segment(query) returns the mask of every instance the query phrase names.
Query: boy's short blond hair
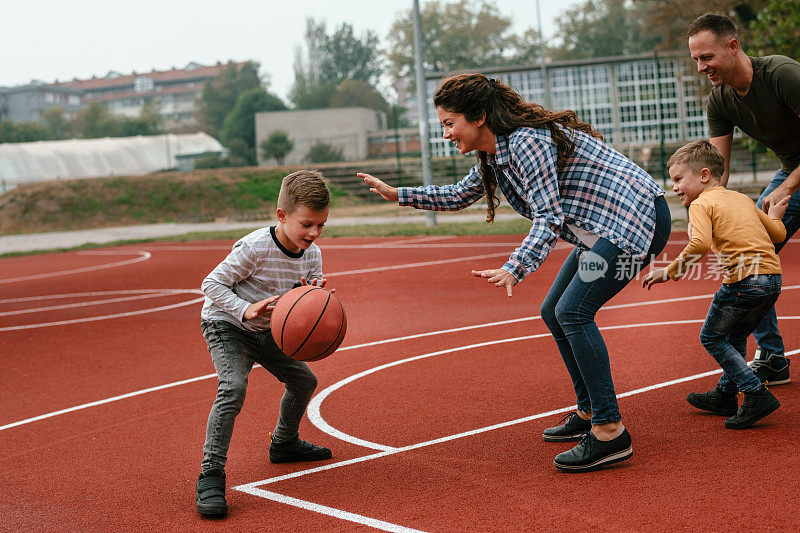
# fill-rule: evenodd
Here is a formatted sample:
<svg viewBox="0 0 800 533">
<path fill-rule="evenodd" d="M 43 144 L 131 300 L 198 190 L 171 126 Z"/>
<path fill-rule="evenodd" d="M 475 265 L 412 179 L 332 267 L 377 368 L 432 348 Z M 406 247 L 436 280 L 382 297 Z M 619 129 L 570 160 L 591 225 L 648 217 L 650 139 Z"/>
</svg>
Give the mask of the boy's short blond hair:
<svg viewBox="0 0 800 533">
<path fill-rule="evenodd" d="M 324 180 L 323 173 L 313 170 L 301 170 L 288 175 L 283 179 L 278 198 L 277 207 L 284 210 L 288 214 L 293 213 L 300 205 L 305 206 L 313 211 L 321 211 L 330 207 L 330 192 Z"/>
<path fill-rule="evenodd" d="M 694 173 L 699 173 L 703 168 L 707 168 L 710 172 L 712 178 L 716 179 L 720 179 L 724 172 L 725 166 L 725 159 L 716 147 L 706 140 L 698 140 L 687 144 L 677 150 L 670 158 L 667 163 L 667 167 L 670 168 L 674 165 L 679 164 L 686 164 Z"/>
</svg>

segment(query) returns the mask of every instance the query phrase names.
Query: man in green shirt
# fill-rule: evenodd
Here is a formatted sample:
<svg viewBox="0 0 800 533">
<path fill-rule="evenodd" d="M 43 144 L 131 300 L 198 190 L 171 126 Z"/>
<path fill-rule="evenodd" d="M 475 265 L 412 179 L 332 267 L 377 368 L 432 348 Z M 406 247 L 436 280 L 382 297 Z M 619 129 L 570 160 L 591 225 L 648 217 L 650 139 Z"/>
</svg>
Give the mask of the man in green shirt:
<svg viewBox="0 0 800 533">
<path fill-rule="evenodd" d="M 773 204 L 790 195 L 791 200 L 782 220 L 787 230 L 786 240 L 774 245 L 777 253 L 800 227 L 800 146 L 800 63 L 784 56 L 748 57 L 740 46 L 736 28 L 732 21 L 724 15 L 706 14 L 696 19 L 687 30 L 689 49 L 700 73 L 706 74 L 713 87 L 709 99 L 707 115 L 711 142 L 725 156 L 725 171 L 720 183 L 725 186 L 728 180 L 734 127 L 771 149 L 781 161 L 781 167 L 756 203 L 765 211 Z M 789 382 L 789 361 L 785 356 L 785 347 L 779 332 L 774 306 L 762 320 L 754 334 L 758 348 L 751 366 L 762 382 L 777 385 Z"/>
</svg>

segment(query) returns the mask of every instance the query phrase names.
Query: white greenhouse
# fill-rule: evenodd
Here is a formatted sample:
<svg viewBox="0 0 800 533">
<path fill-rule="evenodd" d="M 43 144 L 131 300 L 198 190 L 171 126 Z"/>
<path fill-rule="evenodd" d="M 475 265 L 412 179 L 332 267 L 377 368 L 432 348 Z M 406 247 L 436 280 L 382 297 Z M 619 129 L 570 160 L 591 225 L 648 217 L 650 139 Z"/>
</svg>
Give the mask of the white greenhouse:
<svg viewBox="0 0 800 533">
<path fill-rule="evenodd" d="M 63 179 L 140 175 L 178 167 L 178 157 L 215 153 L 224 154 L 225 150 L 217 140 L 205 133 L 173 134 L 116 138 L 82 139 L 20 143 L 0 143 L 0 193 L 23 183 Z"/>
</svg>

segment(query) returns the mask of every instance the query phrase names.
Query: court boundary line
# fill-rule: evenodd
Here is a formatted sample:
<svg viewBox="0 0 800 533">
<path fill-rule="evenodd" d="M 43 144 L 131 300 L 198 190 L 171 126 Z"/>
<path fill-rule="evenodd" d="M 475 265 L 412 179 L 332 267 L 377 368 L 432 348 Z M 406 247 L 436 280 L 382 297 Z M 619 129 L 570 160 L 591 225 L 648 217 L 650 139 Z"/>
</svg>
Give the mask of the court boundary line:
<svg viewBox="0 0 800 533">
<path fill-rule="evenodd" d="M 148 260 L 153 256 L 150 252 L 142 250 L 132 251 L 120 250 L 122 251 L 95 251 L 75 252 L 79 255 L 124 255 L 137 254 L 140 256 L 131 259 L 93 266 L 59 271 L 4 279 L 0 279 L 0 284 L 37 279 L 41 279 L 99 270 L 128 265 Z"/>
<path fill-rule="evenodd" d="M 216 372 L 197 377 L 164 384 L 74 406 L 13 422 L 0 426 L 1 431 L 59 415 L 69 413 L 147 393 L 175 387 L 194 382 L 217 377 Z M 342 347 L 337 351 L 346 351 L 395 342 L 481 328 L 538 319 L 541 316 L 533 316 L 486 323 L 405 336 Z M 659 300 L 649 300 L 642 302 L 642 306 L 660 303 L 671 303 L 706 298 L 713 296 L 714 295 L 697 295 Z M 600 309 L 609 309 L 631 307 L 637 305 L 636 303 L 609 305 Z M 778 320 L 795 319 L 800 319 L 800 316 L 779 316 Z M 800 353 L 800 349 L 786 352 L 786 356 Z M 786 290 L 800 288 L 800 284 L 783 288 Z"/>
<path fill-rule="evenodd" d="M 322 505 L 275 492 L 263 490 L 258 487 L 325 471 L 330 470 L 423 448 L 500 429 L 575 410 L 577 406 L 574 405 L 491 425 L 390 450 L 386 450 L 342 461 L 232 487 L 232 489 L 258 497 L 310 511 L 328 515 L 344 520 L 366 525 L 386 531 L 420 531 L 414 529 L 351 513 L 347 511 Z M 625 392 L 617 395 L 617 399 L 633 396 L 654 390 L 722 373 L 722 369 L 716 369 L 711 371 L 700 373 L 655 384 Z M 365 519 L 376 522 L 368 524 L 360 520 Z M 387 527 L 380 526 L 388 523 Z"/>
</svg>

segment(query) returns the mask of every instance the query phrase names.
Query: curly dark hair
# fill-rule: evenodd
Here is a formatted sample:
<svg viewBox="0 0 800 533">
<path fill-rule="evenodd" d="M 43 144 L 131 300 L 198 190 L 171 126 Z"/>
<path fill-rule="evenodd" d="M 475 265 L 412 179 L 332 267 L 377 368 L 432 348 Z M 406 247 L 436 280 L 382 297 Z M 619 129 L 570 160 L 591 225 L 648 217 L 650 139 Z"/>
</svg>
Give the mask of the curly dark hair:
<svg viewBox="0 0 800 533">
<path fill-rule="evenodd" d="M 485 123 L 493 135 L 508 135 L 520 127 L 549 128 L 558 150 L 557 167 L 560 172 L 574 151 L 575 146 L 570 138 L 558 125 L 562 126 L 570 130 L 579 130 L 601 139 L 601 135 L 588 124 L 580 120 L 574 111 L 551 112 L 538 104 L 525 102 L 523 98 L 508 85 L 499 80 L 491 79 L 480 73 L 462 73 L 447 76 L 442 79 L 435 91 L 433 99 L 434 106 L 455 113 L 463 114 L 468 121 L 477 121 L 485 115 Z M 477 158 L 480 165 L 487 204 L 487 222 L 492 222 L 499 202 L 496 192 L 496 177 L 486 161 L 486 152 L 478 150 Z"/>
</svg>

